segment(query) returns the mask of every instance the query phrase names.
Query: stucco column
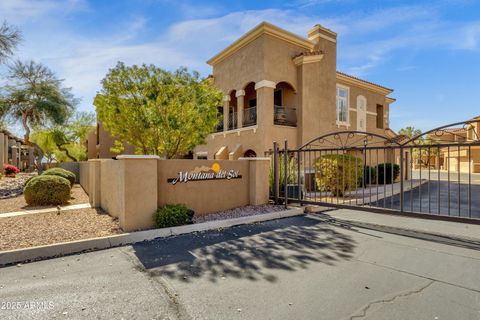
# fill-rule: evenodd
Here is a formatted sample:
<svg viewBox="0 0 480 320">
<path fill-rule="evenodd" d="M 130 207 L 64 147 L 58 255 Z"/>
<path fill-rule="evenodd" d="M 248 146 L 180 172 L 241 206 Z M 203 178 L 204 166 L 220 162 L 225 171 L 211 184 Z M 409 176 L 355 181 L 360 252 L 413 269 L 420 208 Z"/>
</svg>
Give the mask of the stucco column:
<svg viewBox="0 0 480 320">
<path fill-rule="evenodd" d="M 3 173 L 3 166 L 5 157 L 4 154 L 5 150 L 4 146 L 5 140 L 4 136 L 5 136 L 3 132 L 0 132 L 0 173 Z"/>
<path fill-rule="evenodd" d="M 243 123 L 244 105 L 244 101 L 245 91 L 243 90 L 238 90 L 236 91 L 237 105 L 237 126 L 238 128 L 242 128 L 243 127 Z"/>
<path fill-rule="evenodd" d="M 255 88 L 256 92 L 257 104 L 257 121 L 258 129 L 263 133 L 261 133 L 264 137 L 264 143 L 268 143 L 268 145 L 263 145 L 259 146 L 258 150 L 266 150 L 271 147 L 273 130 L 274 108 L 274 93 L 275 83 L 271 81 L 265 80 L 256 83 Z"/>
<path fill-rule="evenodd" d="M 11 148 L 12 152 L 12 165 L 13 165 L 17 167 L 18 167 L 18 147 L 15 145 L 14 144 Z"/>
<path fill-rule="evenodd" d="M 239 160 L 249 161 L 249 205 L 258 205 L 267 204 L 269 200 L 269 180 L 270 162 L 270 158 L 266 157 L 258 157 L 254 158 L 239 158 Z"/>
<path fill-rule="evenodd" d="M 9 147 L 11 150 L 11 156 L 9 163 L 13 165 L 14 165 L 15 159 L 13 156 L 13 151 L 12 147 L 16 146 L 16 140 L 12 139 L 9 139 L 8 143 Z"/>
<path fill-rule="evenodd" d="M 230 98 L 230 96 L 229 95 L 225 95 L 223 101 L 224 101 L 223 110 L 223 115 L 224 127 L 223 131 L 227 131 L 228 130 L 229 116 Z"/>
<path fill-rule="evenodd" d="M 18 157 L 17 164 L 19 165 L 17 165 L 20 170 L 23 170 L 22 152 L 22 150 L 21 146 L 22 146 L 21 142 L 17 142 L 18 153 Z"/>
<path fill-rule="evenodd" d="M 119 155 L 116 160 L 123 162 L 122 170 L 119 174 L 123 175 L 124 188 L 121 199 L 118 201 L 123 201 L 122 210 L 119 214 L 119 221 L 121 228 L 125 231 L 130 231 L 144 229 L 153 227 L 153 215 L 158 207 L 158 160 L 161 159 L 157 156 L 147 156 Z"/>
<path fill-rule="evenodd" d="M 4 163 L 7 164 L 8 162 L 8 137 L 5 133 L 4 140 Z"/>
<path fill-rule="evenodd" d="M 28 150 L 28 169 L 31 171 L 35 170 L 34 169 L 35 162 L 34 159 L 34 149 L 33 147 L 29 147 Z"/>
</svg>

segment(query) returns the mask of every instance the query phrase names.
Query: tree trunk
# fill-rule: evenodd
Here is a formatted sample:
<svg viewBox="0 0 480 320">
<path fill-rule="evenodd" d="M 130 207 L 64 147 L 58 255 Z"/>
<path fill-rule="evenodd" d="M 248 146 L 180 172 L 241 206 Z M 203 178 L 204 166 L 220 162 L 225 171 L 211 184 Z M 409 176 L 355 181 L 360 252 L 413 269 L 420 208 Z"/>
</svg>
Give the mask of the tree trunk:
<svg viewBox="0 0 480 320">
<path fill-rule="evenodd" d="M 75 162 L 78 162 L 78 160 L 69 153 L 68 149 L 59 144 L 56 144 L 57 148 L 61 151 L 65 152 L 66 156 L 71 160 Z"/>
</svg>

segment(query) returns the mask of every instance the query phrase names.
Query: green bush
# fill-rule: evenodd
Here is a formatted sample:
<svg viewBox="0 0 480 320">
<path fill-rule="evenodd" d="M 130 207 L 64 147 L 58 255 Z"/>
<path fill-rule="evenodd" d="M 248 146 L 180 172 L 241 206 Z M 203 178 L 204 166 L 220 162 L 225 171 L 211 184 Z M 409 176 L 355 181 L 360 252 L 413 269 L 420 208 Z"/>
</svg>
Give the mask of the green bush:
<svg viewBox="0 0 480 320">
<path fill-rule="evenodd" d="M 154 220 L 156 228 L 161 228 L 177 226 L 187 224 L 192 222 L 193 215 L 193 211 L 188 209 L 185 205 L 181 204 L 167 204 L 156 211 L 154 215 Z"/>
<path fill-rule="evenodd" d="M 287 184 L 297 184 L 298 173 L 297 160 L 293 156 L 289 156 L 287 160 Z M 279 193 L 283 194 L 284 190 L 285 174 L 285 159 L 282 153 L 278 158 L 278 173 Z M 272 155 L 271 167 L 270 165 L 269 182 L 270 194 L 274 195 L 274 172 L 273 157 Z"/>
<path fill-rule="evenodd" d="M 359 185 L 364 187 L 370 184 L 375 184 L 376 180 L 376 169 L 375 167 L 371 167 L 367 165 L 363 166 L 363 177 L 362 175 L 359 179 Z M 365 179 L 365 185 L 363 185 L 363 179 Z"/>
<path fill-rule="evenodd" d="M 24 188 L 24 196 L 28 205 L 58 205 L 67 203 L 71 197 L 70 193 L 71 191 L 70 182 L 66 179 L 62 177 L 53 175 L 42 175 L 31 178 Z"/>
<path fill-rule="evenodd" d="M 52 168 L 47 170 L 42 174 L 45 175 L 53 175 L 62 177 L 66 179 L 70 182 L 72 188 L 76 180 L 76 178 L 75 174 L 67 170 L 60 168 Z"/>
<path fill-rule="evenodd" d="M 384 181 L 387 185 L 392 183 L 392 165 L 393 167 L 393 181 L 394 181 L 398 178 L 400 170 L 400 168 L 398 164 L 390 163 L 383 163 L 377 165 L 375 170 L 377 171 L 378 178 L 377 180 L 378 184 L 384 184 Z"/>
<path fill-rule="evenodd" d="M 343 196 L 344 192 L 349 189 L 353 190 L 357 188 L 359 184 L 359 177 L 362 178 L 363 165 L 362 160 L 353 156 L 344 154 L 333 154 L 329 155 L 324 155 L 316 159 L 315 163 L 316 171 L 316 179 L 317 186 L 320 191 L 329 191 L 335 196 Z"/>
</svg>

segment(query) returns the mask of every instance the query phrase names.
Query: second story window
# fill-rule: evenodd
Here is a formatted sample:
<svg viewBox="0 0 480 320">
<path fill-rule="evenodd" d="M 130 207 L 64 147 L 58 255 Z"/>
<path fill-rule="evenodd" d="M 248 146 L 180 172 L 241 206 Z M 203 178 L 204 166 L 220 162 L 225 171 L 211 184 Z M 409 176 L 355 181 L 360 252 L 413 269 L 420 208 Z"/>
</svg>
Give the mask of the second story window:
<svg viewBox="0 0 480 320">
<path fill-rule="evenodd" d="M 377 116 L 376 123 L 377 128 L 382 129 L 384 128 L 384 109 L 383 105 L 381 105 L 377 104 L 376 109 Z"/>
<path fill-rule="evenodd" d="M 343 87 L 338 87 L 337 85 L 336 92 L 336 118 L 338 123 L 343 123 L 343 124 L 348 122 L 348 89 Z"/>
</svg>

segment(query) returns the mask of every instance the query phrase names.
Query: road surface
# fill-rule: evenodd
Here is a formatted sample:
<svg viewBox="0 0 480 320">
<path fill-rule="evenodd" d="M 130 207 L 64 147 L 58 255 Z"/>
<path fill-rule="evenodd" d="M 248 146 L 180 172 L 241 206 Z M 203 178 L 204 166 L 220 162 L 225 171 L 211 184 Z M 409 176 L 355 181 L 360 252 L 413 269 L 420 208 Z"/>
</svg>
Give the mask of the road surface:
<svg viewBox="0 0 480 320">
<path fill-rule="evenodd" d="M 215 231 L 186 235 L 128 246 L 4 268 L 0 270 L 0 306 L 10 306 L 0 309 L 0 319 L 248 319 L 463 319 L 480 319 L 480 251 L 369 230 L 342 228 L 304 217 L 291 218 Z"/>
</svg>

